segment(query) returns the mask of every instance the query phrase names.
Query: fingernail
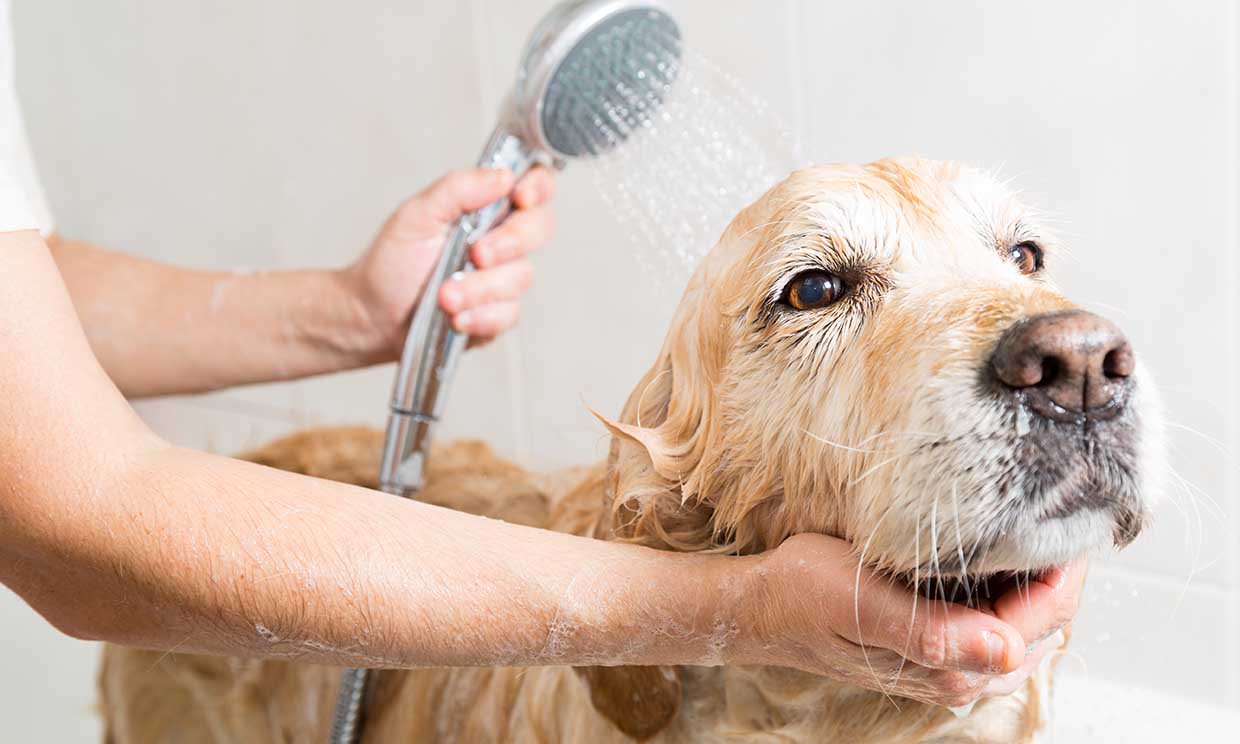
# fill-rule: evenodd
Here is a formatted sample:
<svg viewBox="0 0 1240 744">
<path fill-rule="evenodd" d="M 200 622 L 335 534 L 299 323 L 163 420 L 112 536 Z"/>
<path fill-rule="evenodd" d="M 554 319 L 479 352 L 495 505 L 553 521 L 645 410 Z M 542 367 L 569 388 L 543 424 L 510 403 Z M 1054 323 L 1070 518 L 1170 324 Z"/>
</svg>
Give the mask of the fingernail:
<svg viewBox="0 0 1240 744">
<path fill-rule="evenodd" d="M 473 317 L 472 313 L 468 311 L 464 311 L 454 316 L 454 324 L 459 332 L 468 332 L 472 323 Z"/>
<path fill-rule="evenodd" d="M 986 646 L 987 672 L 996 673 L 1004 671 L 1006 666 L 1007 643 L 1001 635 L 986 630 L 983 635 Z"/>
</svg>

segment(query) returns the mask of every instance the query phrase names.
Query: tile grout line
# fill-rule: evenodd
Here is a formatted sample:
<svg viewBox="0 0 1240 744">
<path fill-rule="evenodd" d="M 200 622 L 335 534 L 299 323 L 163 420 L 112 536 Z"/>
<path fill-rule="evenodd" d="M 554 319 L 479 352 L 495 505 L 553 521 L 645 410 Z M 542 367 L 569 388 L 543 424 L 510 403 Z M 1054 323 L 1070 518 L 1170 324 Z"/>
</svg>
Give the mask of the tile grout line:
<svg viewBox="0 0 1240 744">
<path fill-rule="evenodd" d="M 1240 279 L 1240 263 L 1236 258 L 1240 237 L 1237 224 L 1240 195 L 1238 191 L 1240 162 L 1237 158 L 1240 135 L 1237 131 L 1240 89 L 1240 56 L 1236 47 L 1240 41 L 1240 17 L 1233 2 L 1227 6 L 1228 19 L 1226 80 L 1227 92 L 1226 117 L 1231 134 L 1225 145 L 1227 196 L 1231 206 L 1227 213 L 1224 259 L 1226 276 L 1231 280 L 1231 288 L 1224 297 L 1227 317 L 1231 324 L 1231 332 L 1226 334 L 1226 366 L 1229 379 L 1235 380 L 1240 373 L 1240 349 L 1235 335 L 1240 324 L 1240 307 L 1236 286 Z M 1228 578 L 1230 585 L 1227 600 L 1228 626 L 1234 629 L 1240 624 L 1240 547 L 1233 539 L 1228 546 Z M 1235 386 L 1231 384 L 1225 391 L 1225 439 L 1228 452 L 1236 453 L 1240 444 L 1240 413 Z M 1240 708 L 1240 644 L 1234 631 L 1226 638 L 1229 674 L 1228 683 L 1228 698 L 1233 708 Z M 1228 467 L 1225 481 L 1227 494 L 1236 494 L 1238 486 L 1236 467 Z M 1230 532 L 1233 537 L 1240 533 L 1240 514 L 1232 510 Z"/>
<path fill-rule="evenodd" d="M 806 63 L 802 32 L 804 20 L 804 7 L 803 0 L 789 0 L 787 8 L 785 28 L 788 70 L 787 72 L 793 83 L 793 155 L 796 167 L 802 167 L 806 162 L 805 141 L 808 134 L 807 127 L 806 102 L 809 96 L 808 85 L 808 78 L 805 74 Z"/>
</svg>

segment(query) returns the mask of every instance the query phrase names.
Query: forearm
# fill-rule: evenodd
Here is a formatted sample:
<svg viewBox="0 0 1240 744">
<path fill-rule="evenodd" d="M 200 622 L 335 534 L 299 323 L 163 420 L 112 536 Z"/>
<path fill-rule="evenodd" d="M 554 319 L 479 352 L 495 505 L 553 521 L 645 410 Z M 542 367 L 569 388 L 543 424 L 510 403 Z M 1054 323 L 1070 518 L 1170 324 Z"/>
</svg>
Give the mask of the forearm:
<svg viewBox="0 0 1240 744">
<path fill-rule="evenodd" d="M 186 270 L 113 252 L 80 242 L 53 238 L 49 245 L 97 359 L 127 397 L 199 392 L 241 384 L 299 378 L 387 360 L 368 316 L 349 286 L 346 273 L 326 271 L 229 273 Z"/>
<path fill-rule="evenodd" d="M 548 663 L 709 661 L 711 637 L 722 611 L 712 578 L 730 558 L 680 556 L 511 525 L 244 463 L 158 445 L 117 461 L 117 474 L 99 475 L 73 492 L 48 495 L 20 533 L 6 536 L 6 545 L 20 547 L 36 568 L 13 587 L 38 609 L 74 635 L 151 648 L 238 655 L 288 655 L 315 662 L 375 666 L 520 665 Z"/>
</svg>

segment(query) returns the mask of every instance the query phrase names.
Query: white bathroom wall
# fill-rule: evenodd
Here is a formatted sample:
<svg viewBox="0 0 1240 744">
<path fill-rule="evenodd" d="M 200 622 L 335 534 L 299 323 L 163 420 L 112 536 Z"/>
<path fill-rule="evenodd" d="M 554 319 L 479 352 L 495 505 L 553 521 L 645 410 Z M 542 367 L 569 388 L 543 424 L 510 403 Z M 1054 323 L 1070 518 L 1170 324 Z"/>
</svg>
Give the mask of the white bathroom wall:
<svg viewBox="0 0 1240 744">
<path fill-rule="evenodd" d="M 1240 549 L 1236 540 L 1237 340 L 1236 179 L 1237 17 L 1228 0 L 1122 2 L 944 0 L 937 3 L 683 0 L 673 3 L 691 44 L 768 101 L 789 127 L 805 161 L 864 160 L 905 152 L 961 160 L 997 170 L 1055 217 L 1074 252 L 1053 270 L 1073 297 L 1122 323 L 1163 390 L 1175 470 L 1193 487 L 1176 487 L 1151 531 L 1124 555 L 1096 562 L 1067 667 L 1109 680 L 1169 691 L 1240 710 Z M 15 0 L 19 81 L 36 154 L 63 233 L 190 266 L 279 268 L 342 265 L 361 251 L 389 208 L 445 170 L 470 163 L 486 136 L 525 35 L 551 0 L 470 0 L 466 2 L 261 0 L 249 3 L 197 0 Z M 676 295 L 642 269 L 620 224 L 607 212 L 585 168 L 573 167 L 561 178 L 559 237 L 536 258 L 538 276 L 519 331 L 463 362 L 443 436 L 479 436 L 534 466 L 587 462 L 603 455 L 606 440 L 585 406 L 615 412 L 656 351 Z M 328 378 L 138 405 L 146 419 L 175 442 L 232 453 L 298 427 L 323 423 L 382 423 L 392 369 L 383 368 Z M 94 649 L 48 632 L 19 600 L 0 597 L 0 624 L 17 668 L 34 669 L 35 679 L 0 678 L 0 717 L 31 739 L 51 725 L 75 741 L 93 729 L 88 709 Z"/>
</svg>

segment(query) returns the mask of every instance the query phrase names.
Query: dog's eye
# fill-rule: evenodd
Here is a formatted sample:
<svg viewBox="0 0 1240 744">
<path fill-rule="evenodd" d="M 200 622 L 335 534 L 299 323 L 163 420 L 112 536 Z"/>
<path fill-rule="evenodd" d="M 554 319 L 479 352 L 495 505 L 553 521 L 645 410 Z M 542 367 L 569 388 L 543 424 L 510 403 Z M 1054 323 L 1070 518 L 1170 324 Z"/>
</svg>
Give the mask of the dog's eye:
<svg viewBox="0 0 1240 744">
<path fill-rule="evenodd" d="M 1019 269 L 1024 275 L 1032 275 L 1043 268 L 1043 254 L 1041 249 L 1036 243 L 1025 241 L 1014 245 L 1008 250 L 1008 257 Z"/>
<path fill-rule="evenodd" d="M 824 308 L 839 299 L 845 291 L 845 285 L 840 278 L 828 272 L 820 270 L 807 270 L 795 276 L 785 289 L 784 302 L 793 308 L 804 311 Z"/>
</svg>

